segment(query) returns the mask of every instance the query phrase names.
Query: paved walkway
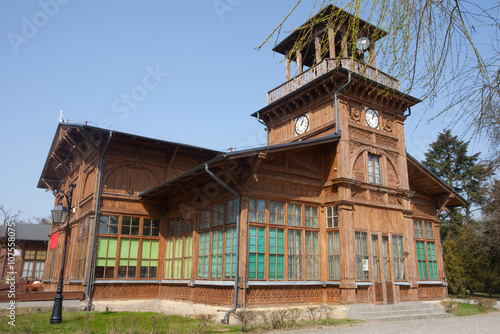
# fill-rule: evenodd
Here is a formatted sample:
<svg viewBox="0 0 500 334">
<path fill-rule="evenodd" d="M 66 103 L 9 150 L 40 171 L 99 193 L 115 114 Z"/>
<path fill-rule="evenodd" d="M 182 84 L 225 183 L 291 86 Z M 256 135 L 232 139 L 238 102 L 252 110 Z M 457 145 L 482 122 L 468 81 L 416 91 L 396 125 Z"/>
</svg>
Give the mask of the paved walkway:
<svg viewBox="0 0 500 334">
<path fill-rule="evenodd" d="M 303 329 L 296 331 L 273 332 L 273 334 L 283 333 L 284 334 L 321 334 L 325 333 L 344 334 L 389 334 L 412 333 L 422 334 L 441 333 L 451 333 L 455 334 L 468 333 L 493 333 L 497 334 L 500 333 L 500 311 L 488 314 L 472 316 L 425 320 L 398 321 L 386 322 L 367 322 L 360 324 L 337 327 L 329 327 L 314 329 Z"/>
</svg>

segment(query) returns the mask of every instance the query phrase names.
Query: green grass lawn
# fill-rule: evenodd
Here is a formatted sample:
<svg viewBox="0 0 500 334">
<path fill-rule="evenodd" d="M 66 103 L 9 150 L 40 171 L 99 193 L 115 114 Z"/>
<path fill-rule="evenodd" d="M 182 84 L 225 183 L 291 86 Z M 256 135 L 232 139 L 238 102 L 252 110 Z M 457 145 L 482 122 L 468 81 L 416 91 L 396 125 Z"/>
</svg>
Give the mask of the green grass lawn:
<svg viewBox="0 0 500 334">
<path fill-rule="evenodd" d="M 22 334 L 51 333 L 73 333 L 77 334 L 90 333 L 107 333 L 111 334 L 126 333 L 232 333 L 242 333 L 242 327 L 232 320 L 233 324 L 223 325 L 218 318 L 213 318 L 213 322 L 205 316 L 186 317 L 175 315 L 166 315 L 150 312 L 63 312 L 63 323 L 52 325 L 48 323 L 52 312 L 18 308 L 16 312 L 15 327 L 9 325 L 6 310 L 0 310 L 0 315 L 8 321 L 0 321 L 0 333 L 18 333 Z M 360 321 L 349 319 L 337 319 L 300 320 L 292 324 L 288 322 L 280 328 L 296 329 L 318 326 L 335 326 L 345 324 L 352 324 Z M 256 332 L 263 332 L 270 328 L 266 328 L 261 324 L 253 324 L 247 329 Z"/>
<path fill-rule="evenodd" d="M 228 333 L 239 333 L 241 328 L 239 325 L 225 325 L 213 323 L 209 324 L 205 321 L 195 318 L 185 317 L 174 315 L 165 315 L 157 313 L 145 312 L 64 312 L 62 323 L 52 325 L 48 323 L 52 312 L 46 312 L 26 313 L 21 310 L 16 315 L 15 327 L 10 326 L 6 321 L 0 321 L 0 333 L 142 333 L 202 333 L 206 332 L 213 333 L 221 332 Z M 2 314 L 5 319 L 6 315 Z"/>
<path fill-rule="evenodd" d="M 486 309 L 481 308 L 474 304 L 460 303 L 458 303 L 458 305 L 457 309 L 452 311 L 451 313 L 455 314 L 457 316 L 468 316 L 498 311 L 498 310 L 494 308 Z"/>
</svg>

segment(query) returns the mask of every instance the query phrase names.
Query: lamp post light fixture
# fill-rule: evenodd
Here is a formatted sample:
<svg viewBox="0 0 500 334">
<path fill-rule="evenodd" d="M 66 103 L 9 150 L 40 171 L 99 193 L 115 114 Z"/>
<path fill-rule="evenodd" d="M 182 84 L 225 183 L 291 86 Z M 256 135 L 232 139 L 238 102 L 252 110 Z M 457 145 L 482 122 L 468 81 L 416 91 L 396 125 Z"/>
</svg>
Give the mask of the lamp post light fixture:
<svg viewBox="0 0 500 334">
<path fill-rule="evenodd" d="M 63 294 L 62 296 L 63 288 L 63 280 L 65 264 L 67 244 L 69 231 L 70 216 L 72 201 L 72 196 L 73 190 L 75 185 L 71 183 L 69 193 L 67 194 L 63 192 L 62 193 L 66 199 L 67 203 L 66 207 L 60 204 L 51 210 L 52 214 L 53 224 L 61 224 L 66 222 L 65 232 L 65 236 L 62 260 L 60 273 L 56 296 L 54 297 L 54 301 L 52 313 L 50 320 L 50 324 L 56 324 L 62 322 L 62 310 Z"/>
</svg>

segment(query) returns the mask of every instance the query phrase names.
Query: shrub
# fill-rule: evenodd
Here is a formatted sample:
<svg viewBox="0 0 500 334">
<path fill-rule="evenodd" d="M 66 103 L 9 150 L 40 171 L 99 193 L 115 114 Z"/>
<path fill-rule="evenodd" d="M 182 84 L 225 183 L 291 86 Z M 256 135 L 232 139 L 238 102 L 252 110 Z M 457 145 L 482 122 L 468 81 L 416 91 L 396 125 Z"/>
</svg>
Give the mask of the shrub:
<svg viewBox="0 0 500 334">
<path fill-rule="evenodd" d="M 201 333 L 206 333 L 208 328 L 208 325 L 212 323 L 215 316 L 210 314 L 199 314 L 201 315 L 197 315 L 196 318 L 198 321 L 198 328 Z"/>
<path fill-rule="evenodd" d="M 273 329 L 280 329 L 285 327 L 286 326 L 286 322 L 288 310 L 284 309 L 281 310 L 277 310 L 269 312 L 269 316 L 272 330 Z"/>
<path fill-rule="evenodd" d="M 313 306 L 309 307 L 305 307 L 304 310 L 308 313 L 310 321 L 315 321 L 316 317 L 320 312 L 320 308 L 318 307 Z"/>
<path fill-rule="evenodd" d="M 332 314 L 336 307 L 327 305 L 328 304 L 323 304 L 320 308 L 320 313 L 321 313 L 326 317 L 324 318 L 328 320 L 332 318 Z"/>
<path fill-rule="evenodd" d="M 479 308 L 484 310 L 492 308 L 496 305 L 496 300 L 487 298 L 474 298 L 474 301 L 475 303 Z"/>
<path fill-rule="evenodd" d="M 293 325 L 296 324 L 297 320 L 301 314 L 301 310 L 298 308 L 290 308 L 292 309 L 288 309 L 286 316 L 287 321 L 291 324 Z"/>
<path fill-rule="evenodd" d="M 458 308 L 458 304 L 457 302 L 449 301 L 441 301 L 441 304 L 446 312 L 449 313 L 453 312 L 454 311 Z"/>
<path fill-rule="evenodd" d="M 242 311 L 235 312 L 235 315 L 238 321 L 241 323 L 242 327 L 242 331 L 247 331 L 248 327 L 254 322 L 256 317 L 256 313 L 252 311 L 244 310 Z"/>
</svg>

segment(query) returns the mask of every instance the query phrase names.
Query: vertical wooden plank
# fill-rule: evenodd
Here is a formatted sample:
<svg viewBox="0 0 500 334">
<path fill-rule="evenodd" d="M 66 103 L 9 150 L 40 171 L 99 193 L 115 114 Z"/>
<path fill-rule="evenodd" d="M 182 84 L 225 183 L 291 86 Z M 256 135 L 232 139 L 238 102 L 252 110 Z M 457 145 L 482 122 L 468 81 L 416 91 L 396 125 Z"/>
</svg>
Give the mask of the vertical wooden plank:
<svg viewBox="0 0 500 334">
<path fill-rule="evenodd" d="M 286 81 L 290 80 L 291 76 L 290 70 L 291 64 L 291 62 L 289 56 L 289 50 L 286 50 L 285 55 L 286 73 Z"/>
<path fill-rule="evenodd" d="M 316 63 L 322 62 L 321 61 L 322 59 L 321 44 L 319 35 L 316 35 L 314 39 L 315 45 L 315 49 Z"/>
<path fill-rule="evenodd" d="M 303 72 L 303 63 L 302 54 L 300 50 L 298 50 L 297 53 L 297 75 L 302 74 Z"/>
<path fill-rule="evenodd" d="M 329 52 L 330 58 L 334 58 L 336 57 L 335 50 L 335 34 L 332 26 L 328 28 L 329 47 Z"/>
</svg>

